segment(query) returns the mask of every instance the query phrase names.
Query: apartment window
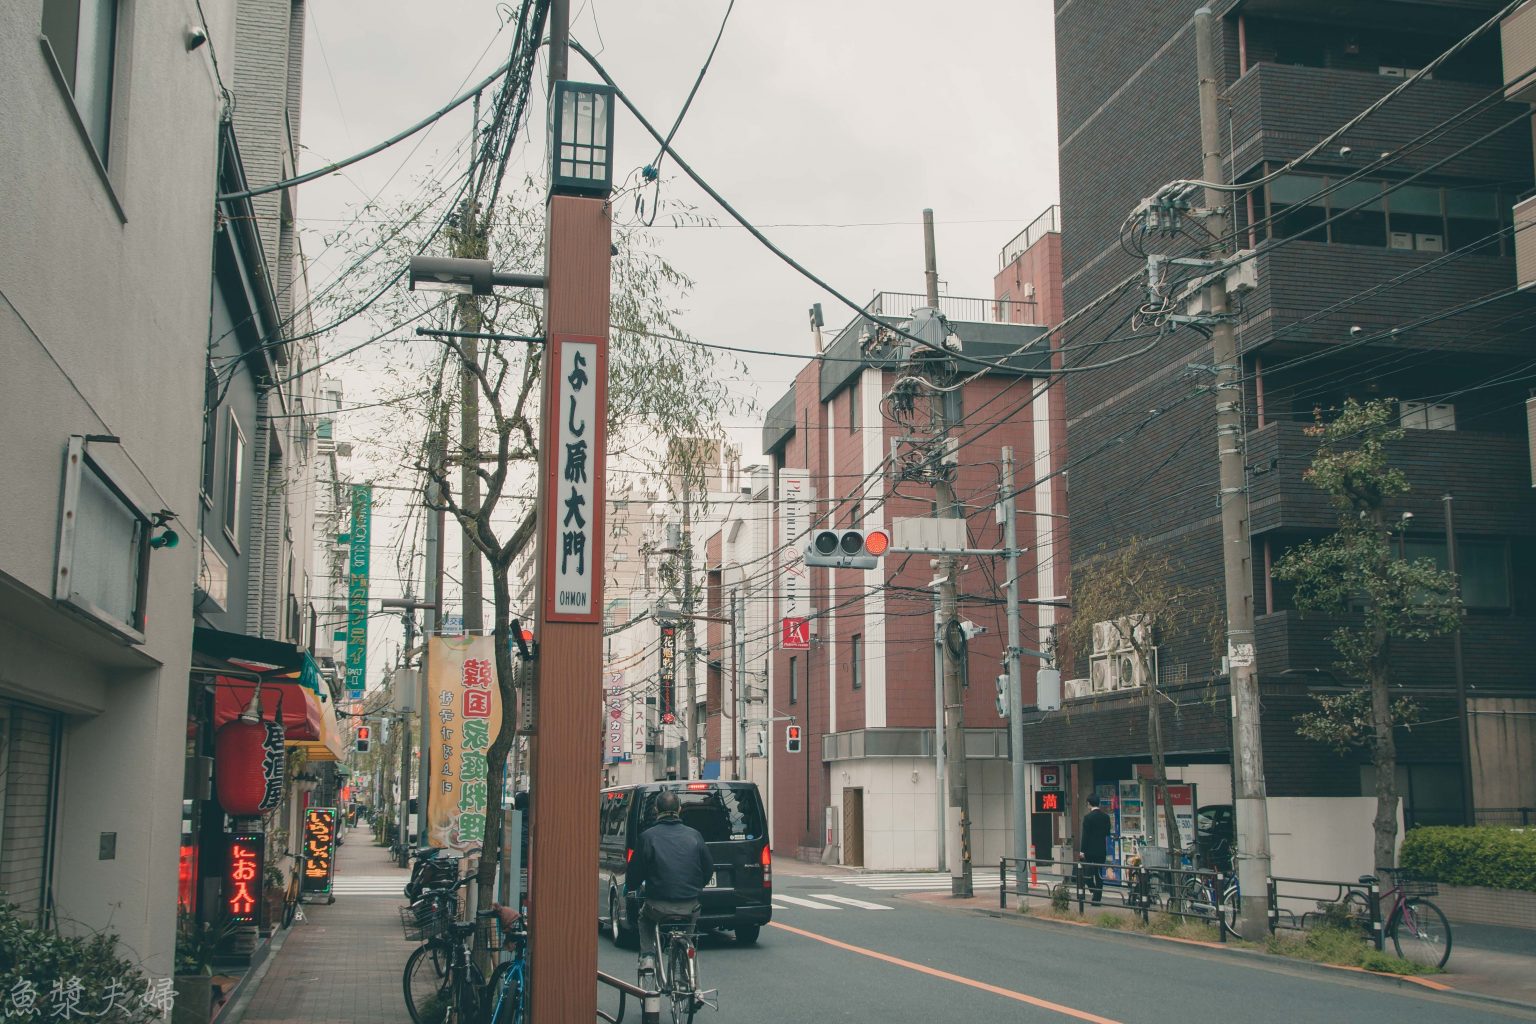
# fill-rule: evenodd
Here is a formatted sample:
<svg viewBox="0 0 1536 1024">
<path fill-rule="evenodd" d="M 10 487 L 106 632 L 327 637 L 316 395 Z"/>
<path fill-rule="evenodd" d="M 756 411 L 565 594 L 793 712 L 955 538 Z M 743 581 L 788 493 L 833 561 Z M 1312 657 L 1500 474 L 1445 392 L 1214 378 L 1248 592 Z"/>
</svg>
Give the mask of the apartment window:
<svg viewBox="0 0 1536 1024">
<path fill-rule="evenodd" d="M 859 389 L 859 379 L 856 375 L 848 387 L 848 402 L 849 432 L 853 433 L 858 431 L 860 426 Z"/>
<path fill-rule="evenodd" d="M 83 437 L 71 437 L 67 451 L 55 581 L 55 598 L 101 623 L 113 632 L 135 643 L 142 643 L 148 582 L 150 516 L 93 456 Z"/>
<path fill-rule="evenodd" d="M 1480 242 L 1499 229 L 1502 209 L 1497 193 L 1446 189 L 1446 230 L 1448 249 L 1455 250 Z M 1497 247 L 1489 246 L 1486 255 L 1498 255 Z"/>
<path fill-rule="evenodd" d="M 223 496 L 224 500 L 223 529 L 231 544 L 239 549 L 239 525 L 241 513 L 244 457 L 246 442 L 232 410 L 227 415 Z"/>
<path fill-rule="evenodd" d="M 1319 241 L 1327 240 L 1324 232 L 1315 230 L 1326 218 L 1326 200 L 1315 196 L 1324 186 L 1324 178 L 1304 175 L 1285 175 L 1268 185 L 1269 216 L 1273 218 L 1270 229 L 1273 237 L 1283 238 L 1300 236 Z"/>
<path fill-rule="evenodd" d="M 1385 208 L 1382 198 L 1383 187 L 1381 182 L 1359 180 L 1341 186 L 1328 197 L 1333 214 L 1344 213 L 1330 224 L 1330 240 L 1335 243 L 1385 247 L 1388 239 Z"/>
<path fill-rule="evenodd" d="M 1453 432 L 1456 428 L 1454 404 L 1435 404 L 1402 400 L 1399 404 L 1400 427 L 1407 429 L 1436 430 L 1448 430 Z"/>
<path fill-rule="evenodd" d="M 1501 540 L 1478 540 L 1458 539 L 1457 549 L 1461 596 L 1466 607 L 1470 609 L 1500 610 L 1510 608 L 1510 577 L 1507 545 Z M 1441 570 L 1450 568 L 1444 540 L 1424 540 L 1406 539 L 1402 546 L 1403 556 L 1409 560 L 1431 558 Z"/>
<path fill-rule="evenodd" d="M 793 656 L 789 658 L 788 671 L 788 700 L 790 704 L 794 704 L 798 703 L 798 658 Z"/>
<path fill-rule="evenodd" d="M 1266 186 L 1271 238 L 1303 237 L 1313 241 L 1386 247 L 1397 250 L 1438 253 L 1483 243 L 1506 224 L 1511 204 L 1496 191 L 1462 190 L 1410 185 L 1395 186 L 1385 181 L 1358 180 L 1337 186 L 1338 179 L 1306 175 L 1285 175 Z M 1501 246 L 1488 244 L 1486 254 L 1499 256 Z M 1316 194 L 1329 186 L 1335 189 L 1322 198 Z M 1322 230 L 1318 226 L 1330 217 L 1334 218 Z"/>
<path fill-rule="evenodd" d="M 1404 186 L 1388 195 L 1390 223 L 1389 248 L 1437 252 L 1444 251 L 1444 220 L 1442 208 L 1442 193 L 1440 189 L 1420 186 Z"/>
<path fill-rule="evenodd" d="M 44 0 L 42 28 L 66 87 L 72 96 L 82 124 L 103 165 L 107 163 L 112 101 L 112 87 L 118 16 L 118 0 Z"/>
<path fill-rule="evenodd" d="M 863 660 L 862 653 L 862 635 L 854 634 L 851 639 L 851 679 L 852 689 L 857 690 L 862 689 L 863 684 L 862 665 Z"/>
</svg>

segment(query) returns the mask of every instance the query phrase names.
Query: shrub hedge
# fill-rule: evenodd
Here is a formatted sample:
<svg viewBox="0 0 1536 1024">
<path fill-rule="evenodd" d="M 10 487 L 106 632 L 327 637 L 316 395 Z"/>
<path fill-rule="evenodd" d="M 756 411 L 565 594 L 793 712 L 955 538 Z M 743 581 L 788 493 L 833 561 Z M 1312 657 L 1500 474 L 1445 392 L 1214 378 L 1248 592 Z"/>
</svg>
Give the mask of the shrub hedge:
<svg viewBox="0 0 1536 1024">
<path fill-rule="evenodd" d="M 1434 826 L 1413 829 L 1405 835 L 1401 853 L 1401 865 L 1416 876 L 1445 884 L 1536 892 L 1536 831 L 1487 826 L 1472 827 Z"/>
</svg>

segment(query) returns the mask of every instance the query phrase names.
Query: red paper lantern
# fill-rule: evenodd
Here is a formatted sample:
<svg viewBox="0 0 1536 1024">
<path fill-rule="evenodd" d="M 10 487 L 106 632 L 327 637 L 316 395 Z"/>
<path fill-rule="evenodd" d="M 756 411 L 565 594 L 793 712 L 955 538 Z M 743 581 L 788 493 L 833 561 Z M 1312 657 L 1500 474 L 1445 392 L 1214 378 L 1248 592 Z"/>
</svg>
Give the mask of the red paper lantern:
<svg viewBox="0 0 1536 1024">
<path fill-rule="evenodd" d="M 225 812 L 234 817 L 250 817 L 259 815 L 276 807 L 281 797 L 284 762 L 283 727 L 279 723 L 260 720 L 259 706 L 253 699 L 253 710 L 222 726 L 215 735 L 215 781 L 218 800 Z"/>
</svg>

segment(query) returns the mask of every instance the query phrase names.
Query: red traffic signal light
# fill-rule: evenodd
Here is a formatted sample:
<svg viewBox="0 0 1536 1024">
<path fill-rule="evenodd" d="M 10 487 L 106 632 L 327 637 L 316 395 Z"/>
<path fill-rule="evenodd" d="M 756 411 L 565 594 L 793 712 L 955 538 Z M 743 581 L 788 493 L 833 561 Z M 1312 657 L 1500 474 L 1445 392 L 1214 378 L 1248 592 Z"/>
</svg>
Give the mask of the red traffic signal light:
<svg viewBox="0 0 1536 1024">
<path fill-rule="evenodd" d="M 366 725 L 359 725 L 356 730 L 355 743 L 355 748 L 358 753 L 366 752 L 370 749 L 371 733 L 371 727 Z"/>
<path fill-rule="evenodd" d="M 787 753 L 799 753 L 802 748 L 802 727 L 798 725 L 790 725 L 786 728 L 785 739 L 785 748 Z"/>
<path fill-rule="evenodd" d="M 813 531 L 810 541 L 803 550 L 804 561 L 807 566 L 837 568 L 873 569 L 879 564 L 879 558 L 891 549 L 891 536 L 885 529 L 866 529 L 835 530 L 827 529 Z"/>
</svg>

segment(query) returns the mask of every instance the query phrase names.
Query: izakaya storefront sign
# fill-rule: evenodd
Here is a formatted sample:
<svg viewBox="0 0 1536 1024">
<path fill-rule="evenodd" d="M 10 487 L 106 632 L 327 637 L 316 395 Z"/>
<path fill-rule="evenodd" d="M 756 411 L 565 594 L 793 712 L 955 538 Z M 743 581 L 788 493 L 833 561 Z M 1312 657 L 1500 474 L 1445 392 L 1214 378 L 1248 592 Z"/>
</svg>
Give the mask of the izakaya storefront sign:
<svg viewBox="0 0 1536 1024">
<path fill-rule="evenodd" d="M 352 510 L 348 580 L 348 608 L 346 684 L 349 699 L 361 699 L 365 688 L 366 670 L 369 570 L 371 526 L 371 485 L 361 484 L 352 487 Z"/>
<path fill-rule="evenodd" d="M 483 845 L 488 794 L 488 751 L 500 730 L 502 705 L 494 667 L 495 645 L 493 636 L 455 637 L 431 637 L 428 656 L 428 703 L 424 710 L 424 728 L 428 730 L 429 782 L 426 837 L 432 846 L 463 849 Z"/>
<path fill-rule="evenodd" d="M 606 368 L 601 340 L 557 335 L 552 339 L 547 357 L 555 361 L 557 386 L 545 407 L 550 422 L 556 425 L 556 441 L 547 471 L 544 509 L 546 566 L 545 618 L 552 621 L 595 623 L 600 620 L 603 521 Z"/>
<path fill-rule="evenodd" d="M 312 807 L 306 810 L 303 828 L 303 871 L 301 887 L 304 892 L 329 893 L 332 886 L 336 832 L 336 812 L 334 808 Z"/>
<path fill-rule="evenodd" d="M 658 712 L 660 724 L 671 725 L 677 721 L 676 710 L 676 662 L 677 630 L 675 626 L 668 625 L 660 627 L 660 661 L 658 669 Z"/>
<path fill-rule="evenodd" d="M 265 838 L 260 832 L 231 834 L 228 839 L 228 858 L 224 885 L 226 913 L 231 924 L 257 924 L 259 912 L 259 895 L 262 884 Z"/>
</svg>

